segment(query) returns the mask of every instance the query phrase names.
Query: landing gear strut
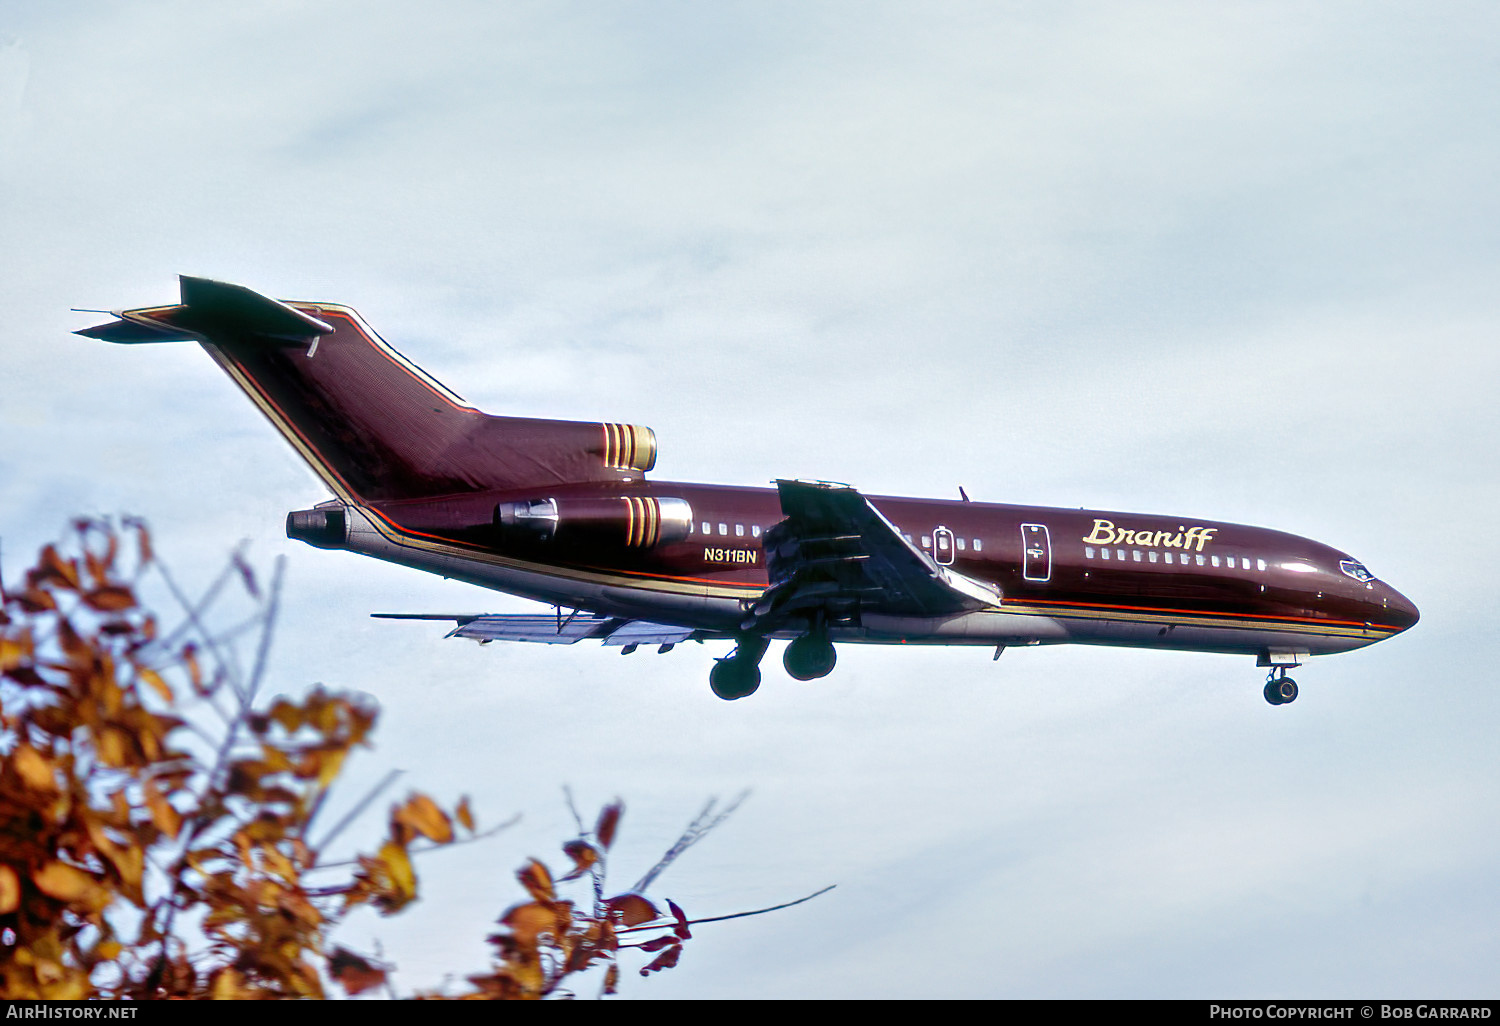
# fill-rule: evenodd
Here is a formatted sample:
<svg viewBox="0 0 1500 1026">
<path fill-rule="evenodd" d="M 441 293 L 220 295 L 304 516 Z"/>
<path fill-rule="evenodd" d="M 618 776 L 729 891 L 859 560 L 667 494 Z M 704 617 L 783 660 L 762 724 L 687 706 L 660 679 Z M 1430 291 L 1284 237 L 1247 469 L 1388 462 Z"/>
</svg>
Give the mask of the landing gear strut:
<svg viewBox="0 0 1500 1026">
<path fill-rule="evenodd" d="M 747 697 L 758 689 L 761 678 L 759 663 L 768 646 L 767 639 L 759 636 L 742 636 L 737 643 L 735 650 L 728 656 L 718 660 L 710 672 L 710 686 L 716 696 L 727 701 Z"/>
<path fill-rule="evenodd" d="M 1268 675 L 1268 679 L 1263 692 L 1266 701 L 1272 705 L 1280 705 L 1292 703 L 1297 697 L 1299 692 L 1296 682 L 1286 675 L 1286 667 L 1279 666 L 1272 669 Z"/>
</svg>

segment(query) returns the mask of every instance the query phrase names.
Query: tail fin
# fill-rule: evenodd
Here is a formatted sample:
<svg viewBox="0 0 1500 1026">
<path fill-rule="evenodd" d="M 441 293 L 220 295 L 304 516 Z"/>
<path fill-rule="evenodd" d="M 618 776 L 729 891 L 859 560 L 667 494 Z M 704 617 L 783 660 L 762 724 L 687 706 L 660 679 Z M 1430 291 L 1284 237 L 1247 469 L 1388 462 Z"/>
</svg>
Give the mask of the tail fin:
<svg viewBox="0 0 1500 1026">
<path fill-rule="evenodd" d="M 648 427 L 493 416 L 475 410 L 393 350 L 350 308 L 332 304 L 276 301 L 240 286 L 182 275 L 180 305 L 121 311 L 116 321 L 77 332 L 88 337 L 122 343 L 197 340 L 339 496 L 349 501 L 406 499 L 478 491 L 508 491 L 535 486 L 635 479 L 655 465 L 656 442 Z"/>
</svg>

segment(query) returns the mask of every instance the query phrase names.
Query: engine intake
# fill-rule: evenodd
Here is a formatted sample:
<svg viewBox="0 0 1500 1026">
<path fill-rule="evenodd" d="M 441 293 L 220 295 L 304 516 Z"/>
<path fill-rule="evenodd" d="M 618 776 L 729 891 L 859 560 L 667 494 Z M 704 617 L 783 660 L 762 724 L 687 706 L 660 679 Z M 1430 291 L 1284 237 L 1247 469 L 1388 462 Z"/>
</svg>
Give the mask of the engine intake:
<svg viewBox="0 0 1500 1026">
<path fill-rule="evenodd" d="M 288 538 L 299 540 L 314 546 L 327 549 L 343 548 L 347 540 L 347 519 L 342 505 L 288 512 L 286 520 L 286 533 Z"/>
</svg>

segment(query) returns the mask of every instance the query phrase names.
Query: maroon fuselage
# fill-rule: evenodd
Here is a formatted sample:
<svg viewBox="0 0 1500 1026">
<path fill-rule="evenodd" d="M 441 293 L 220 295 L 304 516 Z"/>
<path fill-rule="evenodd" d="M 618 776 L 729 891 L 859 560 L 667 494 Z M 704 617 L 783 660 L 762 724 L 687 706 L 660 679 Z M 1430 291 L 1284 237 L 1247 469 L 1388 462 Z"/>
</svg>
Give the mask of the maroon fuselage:
<svg viewBox="0 0 1500 1026">
<path fill-rule="evenodd" d="M 184 277 L 182 305 L 126 311 L 117 322 L 80 333 L 123 343 L 193 337 L 218 362 L 339 497 L 329 508 L 293 514 L 288 531 L 315 544 L 351 550 L 551 603 L 715 631 L 731 631 L 769 583 L 764 538 L 784 516 L 777 490 L 650 481 L 657 441 L 648 428 L 614 423 L 579 423 L 488 415 L 470 407 L 392 350 L 350 308 L 326 304 L 281 304 L 237 286 Z M 1291 534 L 1234 524 L 1153 515 L 872 496 L 869 504 L 938 568 L 999 588 L 1000 604 L 940 621 L 870 608 L 869 624 L 861 624 L 859 598 L 840 614 L 848 640 L 985 643 L 1074 641 L 1253 653 L 1290 662 L 1302 654 L 1348 650 L 1400 633 L 1418 620 L 1415 606 L 1340 550 Z"/>
</svg>

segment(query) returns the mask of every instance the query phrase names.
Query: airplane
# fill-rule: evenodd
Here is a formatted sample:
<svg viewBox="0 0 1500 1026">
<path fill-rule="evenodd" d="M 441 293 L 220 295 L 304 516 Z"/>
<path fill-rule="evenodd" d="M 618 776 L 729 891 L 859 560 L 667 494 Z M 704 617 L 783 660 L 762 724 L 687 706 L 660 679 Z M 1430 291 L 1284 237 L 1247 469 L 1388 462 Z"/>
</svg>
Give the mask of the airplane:
<svg viewBox="0 0 1500 1026">
<path fill-rule="evenodd" d="M 772 640 L 785 640 L 783 666 L 798 681 L 824 677 L 835 668 L 837 643 L 981 646 L 995 650 L 1071 643 L 1246 655 L 1268 670 L 1263 695 L 1272 706 L 1294 702 L 1299 688 L 1288 672 L 1310 657 L 1358 649 L 1401 633 L 1419 620 L 1415 605 L 1344 551 L 1281 531 L 1193 518 L 975 502 L 875 496 L 830 481 L 778 480 L 773 489 L 669 482 L 647 478 L 657 459 L 657 437 L 644 426 L 495 416 L 473 408 L 395 351 L 349 306 L 275 300 L 239 285 L 181 275 L 179 304 L 114 311 L 115 320 L 76 333 L 116 343 L 197 342 L 259 408 L 336 497 L 287 515 L 286 535 L 316 547 L 353 552 L 552 605 L 551 614 L 371 614 L 395 618 L 453 621 L 448 637 L 569 644 L 592 638 L 629 653 L 644 644 L 665 652 L 686 641 L 729 641 L 734 648 L 711 667 L 710 687 L 722 700 L 744 699 L 761 684 L 760 663 Z"/>
</svg>

